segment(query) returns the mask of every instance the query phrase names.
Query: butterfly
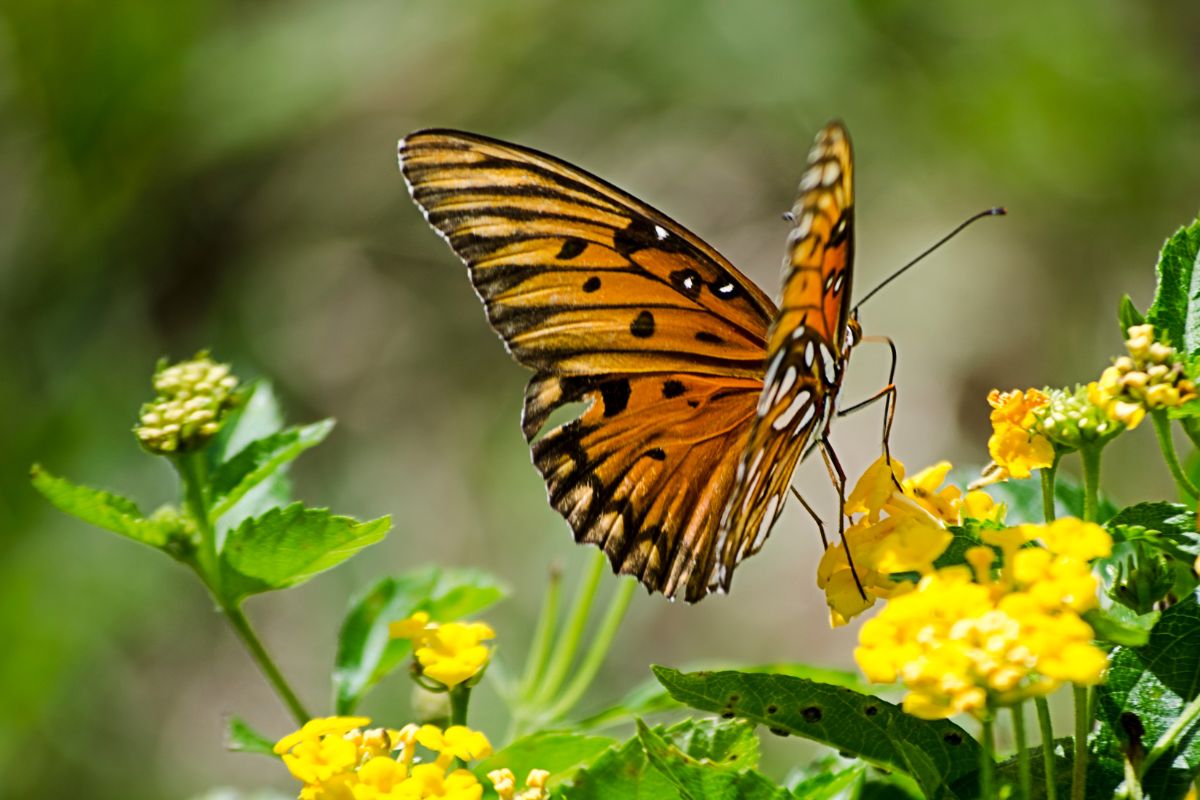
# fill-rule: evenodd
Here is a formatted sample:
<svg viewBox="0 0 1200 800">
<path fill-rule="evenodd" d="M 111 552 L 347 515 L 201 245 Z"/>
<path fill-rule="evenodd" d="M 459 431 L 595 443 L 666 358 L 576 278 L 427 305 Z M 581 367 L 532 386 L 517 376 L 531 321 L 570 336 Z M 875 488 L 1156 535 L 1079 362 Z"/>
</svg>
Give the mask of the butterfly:
<svg viewBox="0 0 1200 800">
<path fill-rule="evenodd" d="M 554 508 L 568 520 L 577 541 L 602 547 L 616 572 L 634 575 L 650 590 L 695 602 L 715 590 L 728 591 L 735 566 L 759 550 L 782 511 L 794 469 L 811 448 L 819 445 L 844 498 L 844 474 L 825 443 L 850 351 L 861 335 L 849 303 L 853 269 L 853 168 L 851 142 L 842 123 L 826 125 L 814 141 L 791 213 L 780 307 L 713 248 L 670 218 L 605 181 L 548 154 L 472 133 L 437 129 L 416 131 L 399 142 L 399 164 L 411 195 L 429 223 L 464 262 L 492 326 L 517 362 L 535 371 L 525 391 L 522 427 Z M 554 411 L 577 402 L 587 407 L 574 418 L 539 435 Z"/>
</svg>

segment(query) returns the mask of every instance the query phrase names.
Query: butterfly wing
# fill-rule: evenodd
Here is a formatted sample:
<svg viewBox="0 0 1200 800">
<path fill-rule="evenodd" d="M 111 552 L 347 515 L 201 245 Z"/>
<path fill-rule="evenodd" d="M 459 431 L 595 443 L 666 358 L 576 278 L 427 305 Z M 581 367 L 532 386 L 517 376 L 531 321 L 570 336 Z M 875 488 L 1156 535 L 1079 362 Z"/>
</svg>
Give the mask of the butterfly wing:
<svg viewBox="0 0 1200 800">
<path fill-rule="evenodd" d="M 733 564 L 758 551 L 781 511 L 792 474 L 814 432 L 821 433 L 835 402 L 845 361 L 845 333 L 849 316 L 853 253 L 852 149 L 846 129 L 835 121 L 820 132 L 812 149 L 792 214 L 794 223 L 788 239 L 781 310 L 770 330 L 764 385 L 745 453 L 736 470 L 736 485 L 724 511 L 717 544 L 715 583 L 728 590 Z"/>
<path fill-rule="evenodd" d="M 777 310 L 769 298 L 713 249 L 666 216 L 607 183 L 551 156 L 477 135 L 447 130 L 428 130 L 408 135 L 399 146 L 400 165 L 415 202 L 465 263 L 491 323 L 517 361 L 536 371 L 526 390 L 523 430 L 531 442 L 554 410 L 571 403 L 589 404 L 580 417 L 553 429 L 531 444 L 535 463 L 546 480 L 552 505 L 569 520 L 578 541 L 600 545 L 619 572 L 636 575 L 649 589 L 698 601 L 708 590 L 714 568 L 719 518 L 735 485 L 734 473 L 755 420 L 769 328 Z"/>
</svg>

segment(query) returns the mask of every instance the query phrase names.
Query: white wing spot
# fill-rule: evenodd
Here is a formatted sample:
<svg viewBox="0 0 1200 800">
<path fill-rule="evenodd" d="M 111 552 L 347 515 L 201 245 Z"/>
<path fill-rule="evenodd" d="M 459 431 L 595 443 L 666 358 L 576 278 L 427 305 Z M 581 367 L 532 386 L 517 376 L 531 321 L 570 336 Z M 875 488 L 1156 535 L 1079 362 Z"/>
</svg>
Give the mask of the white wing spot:
<svg viewBox="0 0 1200 800">
<path fill-rule="evenodd" d="M 823 186 L 827 187 L 831 186 L 839 180 L 841 173 L 840 166 L 837 161 L 830 161 L 825 164 L 822 176 L 821 182 Z"/>
<path fill-rule="evenodd" d="M 839 272 L 831 290 L 835 293 L 840 292 L 844 282 L 844 273 Z"/>
<path fill-rule="evenodd" d="M 654 228 L 655 234 L 659 242 L 668 238 L 669 234 L 667 230 L 661 226 L 655 224 Z"/>
<path fill-rule="evenodd" d="M 815 349 L 811 338 L 806 345 L 804 353 L 804 365 L 807 370 L 811 370 L 814 362 L 815 354 Z"/>
<path fill-rule="evenodd" d="M 772 426 L 775 430 L 780 431 L 784 430 L 791 422 L 804 404 L 809 401 L 811 397 L 811 393 L 807 391 L 802 391 L 796 395 L 789 406 L 772 422 Z"/>
<path fill-rule="evenodd" d="M 805 172 L 800 181 L 799 188 L 800 192 L 806 192 L 816 187 L 821 182 L 821 170 L 813 168 Z"/>
<path fill-rule="evenodd" d="M 732 282 L 729 282 L 717 288 L 716 292 L 720 295 L 725 296 L 731 296 L 736 288 Z"/>
<path fill-rule="evenodd" d="M 798 436 L 806 430 L 813 417 L 815 414 L 815 406 L 809 406 L 809 407 L 794 428 L 793 433 L 793 437 Z"/>
<path fill-rule="evenodd" d="M 695 288 L 695 278 L 691 275 L 687 275 L 683 280 L 683 284 L 686 289 L 691 290 Z"/>
<path fill-rule="evenodd" d="M 797 375 L 796 367 L 789 366 L 779 386 L 777 393 L 780 395 L 786 395 L 795 382 Z"/>
</svg>

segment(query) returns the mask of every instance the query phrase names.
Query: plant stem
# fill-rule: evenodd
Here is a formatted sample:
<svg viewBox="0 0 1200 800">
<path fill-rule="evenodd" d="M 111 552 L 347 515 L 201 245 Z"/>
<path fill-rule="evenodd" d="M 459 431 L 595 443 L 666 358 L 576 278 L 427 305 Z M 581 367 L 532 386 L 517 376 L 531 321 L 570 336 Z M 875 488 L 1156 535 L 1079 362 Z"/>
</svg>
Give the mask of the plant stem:
<svg viewBox="0 0 1200 800">
<path fill-rule="evenodd" d="M 1025 703 L 1020 702 L 1010 708 L 1012 719 L 1014 737 L 1017 750 L 1018 772 L 1021 796 L 1025 800 L 1032 798 L 1032 774 L 1026 734 L 1025 717 Z"/>
<path fill-rule="evenodd" d="M 310 715 L 284 678 L 251 626 L 241 609 L 236 606 L 222 606 L 222 611 L 230 622 L 262 672 L 287 707 L 298 724 L 302 725 L 310 719 Z"/>
<path fill-rule="evenodd" d="M 201 578 L 220 604 L 221 598 L 221 580 L 216 533 L 209 514 L 206 490 L 207 480 L 207 464 L 203 452 L 178 455 L 171 459 L 182 481 L 187 512 L 197 526 L 201 541 L 197 556 L 197 561 Z"/>
<path fill-rule="evenodd" d="M 560 569 L 556 566 L 551 566 L 548 582 L 531 647 L 519 688 L 518 697 L 521 702 L 530 699 L 539 681 L 545 672 L 550 651 L 558 621 L 562 579 Z"/>
<path fill-rule="evenodd" d="M 1060 456 L 1056 454 L 1051 466 L 1039 470 L 1042 489 L 1042 498 L 1044 521 L 1048 523 L 1054 521 L 1056 515 L 1055 506 L 1055 478 Z"/>
<path fill-rule="evenodd" d="M 601 551 L 597 551 L 575 598 L 567 628 L 557 642 L 546 674 L 534 697 L 535 705 L 546 706 L 559 690 L 573 662 L 581 638 L 587 623 L 596 591 L 606 565 L 606 555 Z"/>
<path fill-rule="evenodd" d="M 1084 505 L 1083 512 L 1085 521 L 1095 522 L 1097 518 L 1101 454 L 1101 448 L 1094 446 L 1084 446 L 1080 451 L 1084 472 Z"/>
<path fill-rule="evenodd" d="M 1044 697 L 1035 697 L 1035 702 L 1041 735 L 1043 764 L 1046 788 L 1045 800 L 1056 800 L 1057 785 L 1052 724 L 1048 702 Z"/>
<path fill-rule="evenodd" d="M 449 690 L 450 713 L 449 720 L 449 726 L 466 725 L 471 688 L 460 683 Z"/>
<path fill-rule="evenodd" d="M 1130 757 L 1124 758 L 1124 768 L 1125 784 L 1123 792 L 1121 796 L 1130 800 L 1143 800 L 1143 792 L 1138 774 Z"/>
<path fill-rule="evenodd" d="M 603 663 L 638 585 L 637 581 L 629 578 L 621 580 L 611 600 L 601 624 L 573 678 L 554 705 L 547 714 L 547 719 L 554 720 L 563 717 L 576 705 L 591 683 Z"/>
<path fill-rule="evenodd" d="M 1147 753 L 1141 765 L 1140 774 L 1144 775 L 1155 762 L 1170 749 L 1175 746 L 1180 735 L 1189 728 L 1200 714 L 1200 695 L 1188 703 L 1173 724 L 1166 730 L 1155 744 Z"/>
<path fill-rule="evenodd" d="M 1089 712 L 1089 693 L 1086 687 L 1073 686 L 1075 714 L 1072 785 L 1071 800 L 1083 800 L 1086 796 L 1086 786 L 1088 753 L 1087 740 L 1091 725 L 1091 720 Z"/>
<path fill-rule="evenodd" d="M 1150 412 L 1150 416 L 1162 454 L 1180 492 L 1188 497 L 1194 502 L 1200 497 L 1200 491 L 1188 478 L 1179 461 L 1175 448 L 1170 426 L 1170 420 L 1165 410 L 1159 409 Z"/>
<path fill-rule="evenodd" d="M 982 736 L 982 746 L 980 750 L 980 797 L 986 800 L 993 800 L 997 797 L 995 788 L 994 773 L 995 764 L 994 759 L 995 746 L 994 737 L 994 720 L 990 715 L 981 720 Z"/>
</svg>

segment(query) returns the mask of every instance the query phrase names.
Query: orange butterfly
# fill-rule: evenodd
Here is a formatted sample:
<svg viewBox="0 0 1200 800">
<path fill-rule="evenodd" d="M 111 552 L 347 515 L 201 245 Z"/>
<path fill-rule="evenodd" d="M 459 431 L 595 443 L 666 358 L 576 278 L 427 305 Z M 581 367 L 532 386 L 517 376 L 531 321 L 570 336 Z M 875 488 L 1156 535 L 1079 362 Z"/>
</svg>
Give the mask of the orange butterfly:
<svg viewBox="0 0 1200 800">
<path fill-rule="evenodd" d="M 781 512 L 794 469 L 810 444 L 820 447 L 844 496 L 844 474 L 825 442 L 850 351 L 860 335 L 849 305 L 853 258 L 852 152 L 846 129 L 835 121 L 817 135 L 792 213 L 781 308 L 710 246 L 668 217 L 593 175 L 544 153 L 470 133 L 429 129 L 408 135 L 399 145 L 400 166 L 414 201 L 465 263 L 491 323 L 516 361 L 536 371 L 526 390 L 522 427 L 554 507 L 569 521 L 577 540 L 602 547 L 617 572 L 635 575 L 650 590 L 696 602 L 714 589 L 728 590 L 735 565 L 759 549 Z M 552 412 L 568 403 L 588 402 L 583 414 L 535 439 Z"/>
</svg>

